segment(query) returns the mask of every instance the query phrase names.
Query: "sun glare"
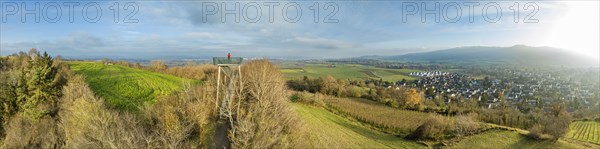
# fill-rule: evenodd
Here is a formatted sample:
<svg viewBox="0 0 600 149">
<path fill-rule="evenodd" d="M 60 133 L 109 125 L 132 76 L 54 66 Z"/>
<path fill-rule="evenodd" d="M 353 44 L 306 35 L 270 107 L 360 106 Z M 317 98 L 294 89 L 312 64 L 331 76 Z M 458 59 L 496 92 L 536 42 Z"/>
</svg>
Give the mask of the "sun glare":
<svg viewBox="0 0 600 149">
<path fill-rule="evenodd" d="M 600 34 L 599 27 L 599 8 L 598 1 L 592 2 L 580 2 L 566 2 L 567 11 L 564 14 L 554 26 L 546 40 L 546 45 L 565 49 L 594 58 L 598 59 L 599 57 L 598 53 L 600 49 L 599 44 L 599 38 Z"/>
</svg>

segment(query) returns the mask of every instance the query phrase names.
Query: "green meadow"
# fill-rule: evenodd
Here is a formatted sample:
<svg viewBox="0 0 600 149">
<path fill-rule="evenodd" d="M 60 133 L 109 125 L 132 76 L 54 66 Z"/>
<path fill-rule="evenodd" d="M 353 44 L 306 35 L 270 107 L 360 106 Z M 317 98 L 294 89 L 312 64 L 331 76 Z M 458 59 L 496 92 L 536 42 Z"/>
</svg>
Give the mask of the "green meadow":
<svg viewBox="0 0 600 149">
<path fill-rule="evenodd" d="M 175 77 L 175 76 L 152 72 L 144 70 L 131 68 L 118 65 L 107 65 L 95 62 L 69 62 L 68 64 L 73 71 L 84 76 L 91 89 L 99 96 L 103 98 L 116 107 L 126 109 L 136 109 L 136 107 L 144 103 L 150 102 L 154 102 L 158 97 L 165 96 L 182 89 L 184 83 L 200 83 L 197 81 Z"/>
</svg>

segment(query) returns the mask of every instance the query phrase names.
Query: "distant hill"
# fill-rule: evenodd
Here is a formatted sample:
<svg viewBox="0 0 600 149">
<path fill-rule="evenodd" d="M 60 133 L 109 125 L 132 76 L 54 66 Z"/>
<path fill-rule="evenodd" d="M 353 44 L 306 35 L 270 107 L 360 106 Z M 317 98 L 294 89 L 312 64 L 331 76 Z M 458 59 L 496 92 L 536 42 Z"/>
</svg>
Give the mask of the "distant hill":
<svg viewBox="0 0 600 149">
<path fill-rule="evenodd" d="M 463 47 L 419 53 L 414 53 L 402 55 L 378 57 L 376 56 L 369 56 L 357 57 L 359 58 L 372 59 L 416 62 L 455 63 L 471 63 L 475 62 L 490 63 L 528 64 L 537 65 L 554 65 L 577 66 L 585 66 L 598 65 L 598 61 L 596 60 L 561 49 L 549 47 L 533 47 L 521 45 L 517 45 L 510 47 L 485 47 L 481 46 Z"/>
</svg>

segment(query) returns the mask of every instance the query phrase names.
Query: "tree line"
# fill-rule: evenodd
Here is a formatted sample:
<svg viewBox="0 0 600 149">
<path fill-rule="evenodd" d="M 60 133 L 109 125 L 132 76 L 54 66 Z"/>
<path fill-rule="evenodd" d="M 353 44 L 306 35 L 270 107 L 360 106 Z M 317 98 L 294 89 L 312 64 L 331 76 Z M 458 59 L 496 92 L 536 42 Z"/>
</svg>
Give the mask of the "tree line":
<svg viewBox="0 0 600 149">
<path fill-rule="evenodd" d="M 66 71 L 66 67 L 60 58 L 53 58 L 45 52 L 43 54 L 35 49 L 31 49 L 28 53 L 22 52 L 5 57 L 0 58 L 0 77 L 2 81 L 0 83 L 0 122 L 2 122 L 2 126 L 0 126 L 0 134 L 4 135 L 5 131 L 4 126 L 8 125 L 12 118 L 19 113 L 25 118 L 33 120 L 37 120 L 46 117 L 55 117 L 59 109 L 57 105 L 62 94 L 62 88 L 66 83 L 68 77 L 73 74 Z"/>
<path fill-rule="evenodd" d="M 141 69 L 147 70 L 160 73 L 168 74 L 183 78 L 198 80 L 206 80 L 212 75 L 217 72 L 217 67 L 213 65 L 207 64 L 197 64 L 193 62 L 190 62 L 183 66 L 168 66 L 165 61 L 159 60 L 155 60 L 151 61 L 149 65 L 145 66 L 138 62 L 134 63 L 129 62 L 121 60 L 122 61 L 115 61 L 105 58 L 100 61 L 104 64 L 112 64 L 124 66 L 132 68 Z"/>
</svg>

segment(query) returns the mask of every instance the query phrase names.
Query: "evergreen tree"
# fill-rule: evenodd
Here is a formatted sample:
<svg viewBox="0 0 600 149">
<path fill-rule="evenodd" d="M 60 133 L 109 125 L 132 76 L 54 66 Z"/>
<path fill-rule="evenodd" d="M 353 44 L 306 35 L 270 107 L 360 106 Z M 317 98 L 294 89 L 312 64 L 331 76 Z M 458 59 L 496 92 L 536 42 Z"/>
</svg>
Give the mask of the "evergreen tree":
<svg viewBox="0 0 600 149">
<path fill-rule="evenodd" d="M 46 52 L 41 56 L 36 50 L 32 50 L 29 54 L 30 58 L 24 67 L 20 69 L 19 75 L 16 87 L 16 102 L 18 105 L 20 110 L 24 111 L 24 114 L 29 117 L 35 119 L 39 118 L 49 113 L 57 102 L 56 100 L 61 94 L 61 88 L 64 81 L 61 77 L 57 77 L 58 70 L 56 66 L 54 65 L 53 60 Z"/>
</svg>

